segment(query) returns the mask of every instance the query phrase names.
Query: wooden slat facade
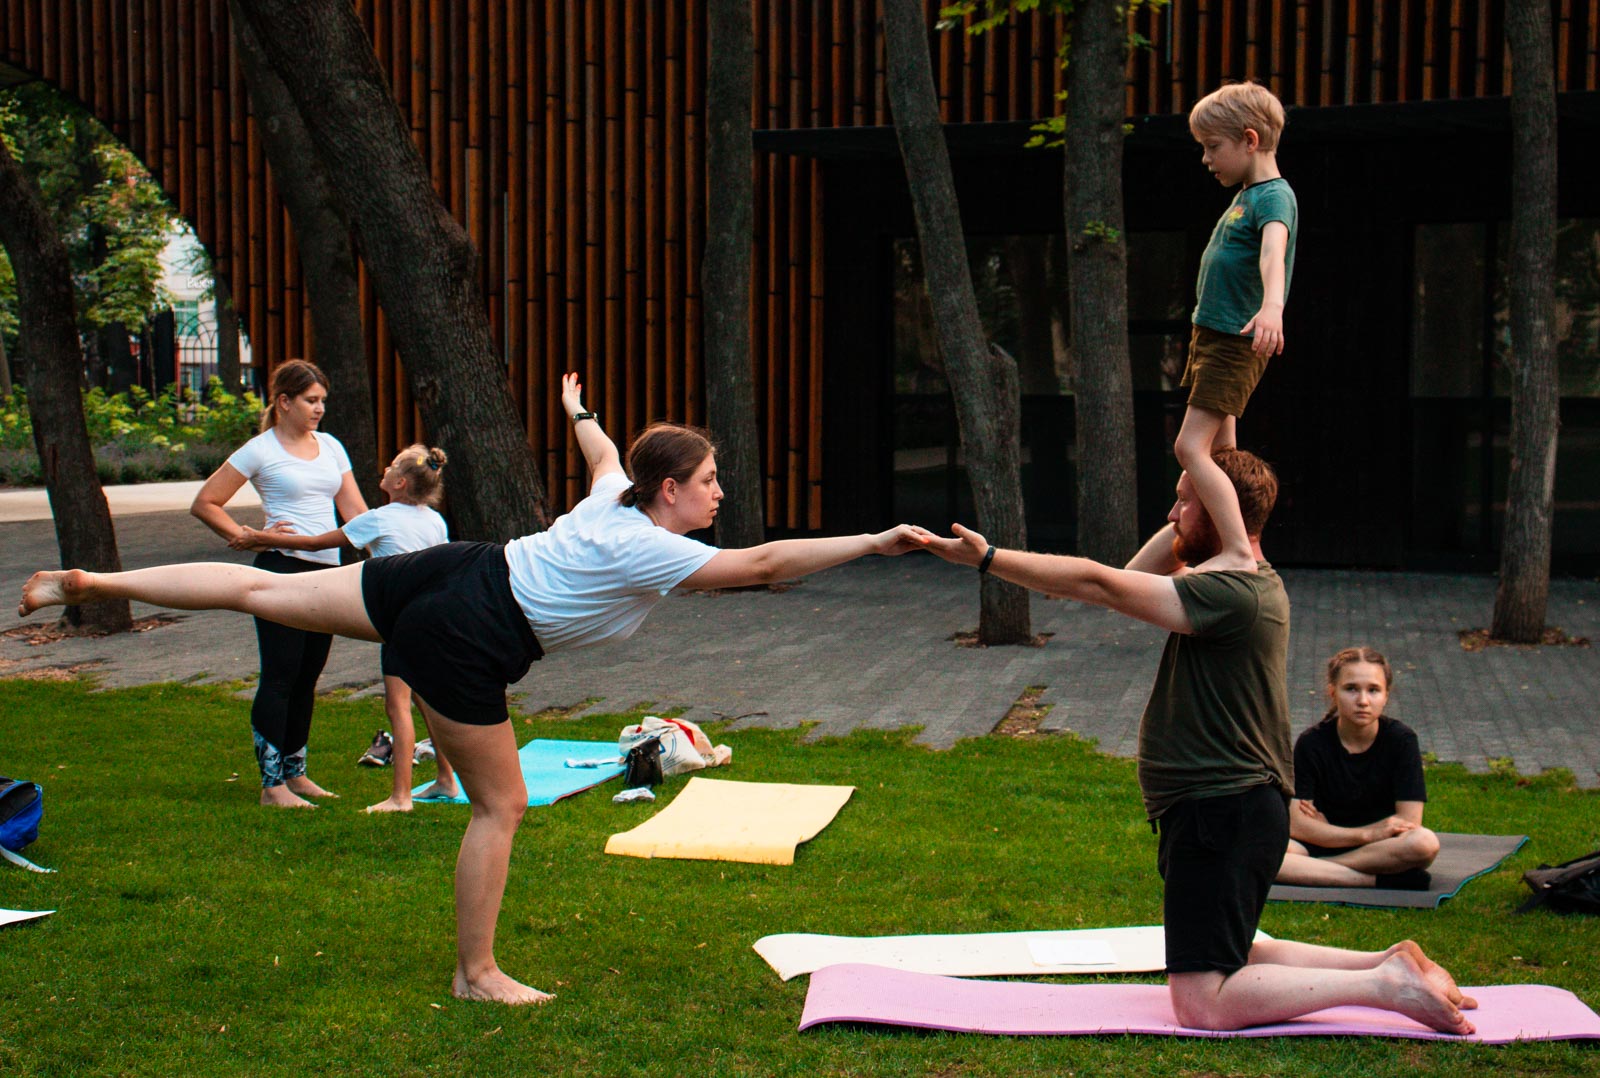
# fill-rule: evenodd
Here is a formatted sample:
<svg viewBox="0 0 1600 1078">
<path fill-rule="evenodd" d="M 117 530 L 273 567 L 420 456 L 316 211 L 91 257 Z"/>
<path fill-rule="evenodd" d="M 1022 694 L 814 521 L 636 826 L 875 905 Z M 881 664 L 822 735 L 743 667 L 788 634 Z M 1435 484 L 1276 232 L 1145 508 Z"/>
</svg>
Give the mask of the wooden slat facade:
<svg viewBox="0 0 1600 1078">
<path fill-rule="evenodd" d="M 510 383 L 555 502 L 570 504 L 579 493 L 575 451 L 554 390 L 561 370 L 577 367 L 615 435 L 657 418 L 704 422 L 698 277 L 707 195 L 704 162 L 705 0 L 357 0 L 356 5 L 439 194 L 480 250 L 483 289 Z M 226 0 L 8 0 L 0 17 L 0 61 L 50 82 L 84 103 L 144 161 L 194 226 L 230 284 L 257 355 L 271 362 L 316 351 L 290 227 L 251 118 L 231 37 Z M 1132 20 L 1151 45 L 1128 63 L 1129 114 L 1180 113 L 1223 78 L 1259 78 L 1291 105 L 1318 106 L 1502 96 L 1509 92 L 1503 0 L 1181 0 Z M 822 166 L 812 158 L 757 154 L 752 317 L 769 526 L 807 530 L 821 525 L 823 375 Z M 889 124 L 880 20 L 873 0 L 779 0 L 753 4 L 757 75 L 751 117 L 756 129 L 843 128 Z M 982 38 L 936 33 L 933 57 L 944 119 L 951 123 L 1033 120 L 1056 111 L 1058 25 L 1035 18 Z M 383 458 L 420 434 L 417 414 L 373 290 L 364 279 L 361 291 Z M 1597 89 L 1596 0 L 1552 0 L 1558 92 Z"/>
</svg>

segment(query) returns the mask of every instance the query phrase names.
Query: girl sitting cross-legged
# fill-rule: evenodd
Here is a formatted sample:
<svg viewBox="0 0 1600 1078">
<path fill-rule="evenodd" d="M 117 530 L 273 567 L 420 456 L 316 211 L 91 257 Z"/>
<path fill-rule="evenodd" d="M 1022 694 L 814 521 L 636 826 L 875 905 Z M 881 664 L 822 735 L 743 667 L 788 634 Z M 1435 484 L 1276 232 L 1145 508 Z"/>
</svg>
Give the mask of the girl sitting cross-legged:
<svg viewBox="0 0 1600 1078">
<path fill-rule="evenodd" d="M 1425 890 L 1432 883 L 1427 869 L 1439 852 L 1438 836 L 1422 825 L 1426 788 L 1417 736 L 1409 726 L 1384 714 L 1392 682 L 1392 670 L 1383 655 L 1371 648 L 1353 646 L 1336 653 L 1327 664 L 1327 690 L 1332 706 L 1323 720 L 1300 735 L 1295 746 L 1295 798 L 1290 811 L 1290 843 L 1276 882 L 1312 886 L 1343 886 Z"/>
</svg>

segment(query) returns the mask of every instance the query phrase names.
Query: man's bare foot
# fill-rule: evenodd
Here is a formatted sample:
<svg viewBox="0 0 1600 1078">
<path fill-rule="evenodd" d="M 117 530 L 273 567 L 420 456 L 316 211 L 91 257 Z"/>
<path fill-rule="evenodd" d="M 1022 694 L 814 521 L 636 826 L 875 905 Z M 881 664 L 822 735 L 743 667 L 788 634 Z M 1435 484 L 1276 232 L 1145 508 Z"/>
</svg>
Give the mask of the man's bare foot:
<svg viewBox="0 0 1600 1078">
<path fill-rule="evenodd" d="M 409 796 L 403 799 L 396 796 L 392 796 L 382 802 L 367 807 L 364 811 L 370 814 L 374 813 L 411 812 L 414 804 Z"/>
<path fill-rule="evenodd" d="M 1405 940 L 1393 946 L 1392 951 L 1402 951 L 1410 955 L 1417 964 L 1424 977 L 1452 1003 L 1462 1009 L 1476 1009 L 1479 1003 L 1475 998 L 1463 995 L 1454 979 L 1443 967 L 1426 955 L 1422 948 L 1414 940 Z"/>
<path fill-rule="evenodd" d="M 499 1002 L 511 1005 L 542 1004 L 556 997 L 515 981 L 495 967 L 485 974 L 470 979 L 458 967 L 453 980 L 453 993 L 458 999 Z"/>
<path fill-rule="evenodd" d="M 1433 982 L 1425 976 L 1421 967 L 1408 951 L 1399 951 L 1382 963 L 1377 971 L 1389 984 L 1386 1006 L 1430 1028 L 1450 1034 L 1465 1035 L 1475 1032 L 1475 1027 Z"/>
<path fill-rule="evenodd" d="M 75 569 L 69 570 L 35 572 L 24 585 L 18 612 L 19 616 L 26 616 L 39 609 L 50 606 L 78 604 L 90 598 L 88 594 L 92 584 L 92 574 Z"/>
<path fill-rule="evenodd" d="M 316 805 L 299 796 L 284 785 L 263 787 L 259 804 L 265 806 L 291 808 L 306 808 L 315 809 Z"/>
<path fill-rule="evenodd" d="M 443 799 L 454 799 L 460 796 L 458 789 L 454 784 L 445 785 L 435 781 L 414 795 L 416 799 L 422 800 Z"/>
<path fill-rule="evenodd" d="M 295 793 L 303 797 L 328 798 L 338 798 L 338 795 L 321 787 L 304 774 L 286 780 L 287 787 Z"/>
</svg>

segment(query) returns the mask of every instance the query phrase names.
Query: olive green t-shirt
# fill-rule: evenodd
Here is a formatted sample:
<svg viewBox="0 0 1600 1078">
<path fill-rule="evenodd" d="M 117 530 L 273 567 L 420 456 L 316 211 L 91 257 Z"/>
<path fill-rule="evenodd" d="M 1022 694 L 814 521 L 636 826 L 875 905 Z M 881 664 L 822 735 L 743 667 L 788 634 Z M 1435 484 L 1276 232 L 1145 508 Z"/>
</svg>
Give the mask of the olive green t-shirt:
<svg viewBox="0 0 1600 1078">
<path fill-rule="evenodd" d="M 1173 580 L 1194 632 L 1170 634 L 1141 723 L 1137 756 L 1139 779 L 1149 818 L 1155 820 L 1179 800 L 1224 795 L 1270 782 L 1292 796 L 1293 778 L 1286 671 L 1290 605 L 1282 581 L 1267 562 L 1258 562 L 1258 571 L 1197 572 Z"/>
</svg>

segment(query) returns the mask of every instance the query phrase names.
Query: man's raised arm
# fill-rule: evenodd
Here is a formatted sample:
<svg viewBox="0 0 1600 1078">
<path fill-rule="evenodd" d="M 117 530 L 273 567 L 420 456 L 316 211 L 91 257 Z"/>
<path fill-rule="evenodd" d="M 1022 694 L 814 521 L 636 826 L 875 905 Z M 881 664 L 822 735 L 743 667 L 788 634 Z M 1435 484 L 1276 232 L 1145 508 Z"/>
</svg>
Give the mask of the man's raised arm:
<svg viewBox="0 0 1600 1078">
<path fill-rule="evenodd" d="M 920 528 L 915 529 L 928 549 L 946 561 L 978 567 L 1002 579 L 1044 593 L 1099 605 L 1174 632 L 1190 633 L 1193 629 L 1171 577 L 1133 567 L 1157 540 L 1153 538 L 1126 569 L 1115 569 L 1089 559 L 992 548 L 984 537 L 958 524 L 953 526 L 954 538 L 944 538 Z M 1168 535 L 1168 559 L 1175 562 Z"/>
</svg>

